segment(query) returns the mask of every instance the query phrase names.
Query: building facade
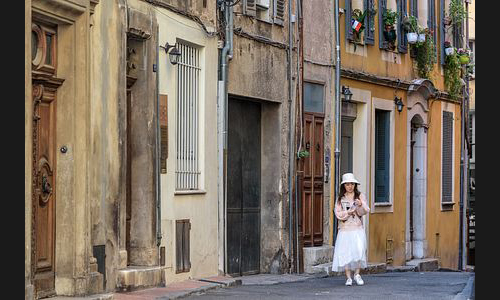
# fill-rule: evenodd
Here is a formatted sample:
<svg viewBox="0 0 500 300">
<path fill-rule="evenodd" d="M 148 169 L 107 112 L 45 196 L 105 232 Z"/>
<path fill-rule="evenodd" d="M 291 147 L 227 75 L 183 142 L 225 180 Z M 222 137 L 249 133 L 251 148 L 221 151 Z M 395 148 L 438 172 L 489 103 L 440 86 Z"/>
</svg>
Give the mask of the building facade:
<svg viewBox="0 0 500 300">
<path fill-rule="evenodd" d="M 460 202 L 461 98 L 451 98 L 444 83 L 445 56 L 443 47 L 445 40 L 453 42 L 454 35 L 440 28 L 448 29 L 443 18 L 448 12 L 448 1 L 366 1 L 346 0 L 339 3 L 344 12 L 340 18 L 341 36 L 341 85 L 350 89 L 352 96 L 350 102 L 342 102 L 345 111 L 350 111 L 350 119 L 342 118 L 342 127 L 352 129 L 347 132 L 342 131 L 342 157 L 344 171 L 352 171 L 362 183 L 361 191 L 366 194 L 371 210 L 366 219 L 368 246 L 368 260 L 374 262 L 385 262 L 392 265 L 403 265 L 411 259 L 438 258 L 441 267 L 457 269 L 459 257 Z M 427 37 L 435 46 L 433 68 L 423 77 L 418 68 L 414 44 L 409 44 L 403 24 L 404 17 L 412 15 L 416 18 L 420 27 L 429 29 Z M 357 17 L 355 9 L 367 12 L 364 21 L 365 30 L 358 37 L 351 27 L 351 20 Z M 384 14 L 388 12 L 398 12 L 394 26 L 397 37 L 392 39 L 386 32 Z M 398 99 L 403 102 L 402 110 L 397 107 Z"/>
</svg>

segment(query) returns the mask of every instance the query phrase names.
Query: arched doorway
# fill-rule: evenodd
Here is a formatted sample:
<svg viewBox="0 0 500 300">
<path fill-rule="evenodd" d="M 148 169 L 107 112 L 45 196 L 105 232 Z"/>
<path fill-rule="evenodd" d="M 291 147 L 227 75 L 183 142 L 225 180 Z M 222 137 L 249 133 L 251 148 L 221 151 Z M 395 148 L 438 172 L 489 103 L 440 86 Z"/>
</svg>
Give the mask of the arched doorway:
<svg viewBox="0 0 500 300">
<path fill-rule="evenodd" d="M 406 226 L 406 260 L 425 258 L 427 254 L 426 219 L 427 193 L 427 131 L 428 125 L 429 99 L 435 95 L 435 88 L 431 81 L 424 79 L 418 79 L 413 81 L 408 90 L 407 140 L 407 193 Z"/>
</svg>

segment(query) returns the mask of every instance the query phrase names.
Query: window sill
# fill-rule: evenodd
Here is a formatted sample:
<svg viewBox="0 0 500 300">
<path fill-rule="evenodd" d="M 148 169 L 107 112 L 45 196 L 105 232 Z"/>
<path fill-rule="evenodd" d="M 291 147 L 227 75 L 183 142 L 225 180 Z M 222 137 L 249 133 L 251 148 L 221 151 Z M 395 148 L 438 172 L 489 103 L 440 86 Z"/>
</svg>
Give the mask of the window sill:
<svg viewBox="0 0 500 300">
<path fill-rule="evenodd" d="M 174 195 L 187 195 L 202 194 L 206 194 L 206 190 L 179 190 L 174 192 Z"/>
<path fill-rule="evenodd" d="M 456 202 L 442 202 L 441 205 L 441 211 L 453 211 L 453 210 L 455 203 Z"/>
<path fill-rule="evenodd" d="M 383 202 L 385 203 L 374 203 L 374 206 L 379 207 L 383 207 L 392 206 L 392 203 L 388 202 Z"/>
</svg>

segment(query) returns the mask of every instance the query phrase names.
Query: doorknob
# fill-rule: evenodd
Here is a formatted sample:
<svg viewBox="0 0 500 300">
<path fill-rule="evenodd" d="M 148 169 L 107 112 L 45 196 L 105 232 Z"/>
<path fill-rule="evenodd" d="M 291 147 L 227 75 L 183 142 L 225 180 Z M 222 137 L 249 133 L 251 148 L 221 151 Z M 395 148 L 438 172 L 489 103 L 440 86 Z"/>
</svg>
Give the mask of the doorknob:
<svg viewBox="0 0 500 300">
<path fill-rule="evenodd" d="M 319 151 L 320 150 L 320 146 L 319 142 L 316 146 L 316 150 Z"/>
<path fill-rule="evenodd" d="M 420 169 L 418 168 L 416 168 L 416 172 L 419 172 Z"/>
</svg>

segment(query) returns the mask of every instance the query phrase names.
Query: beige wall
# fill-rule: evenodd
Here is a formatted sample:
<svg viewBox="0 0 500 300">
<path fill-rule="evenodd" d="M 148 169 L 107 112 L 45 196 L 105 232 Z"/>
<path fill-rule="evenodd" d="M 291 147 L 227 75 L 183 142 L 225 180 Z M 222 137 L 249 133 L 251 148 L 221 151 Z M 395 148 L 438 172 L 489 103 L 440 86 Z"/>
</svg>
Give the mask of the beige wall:
<svg viewBox="0 0 500 300">
<path fill-rule="evenodd" d="M 160 94 L 168 96 L 168 127 L 169 132 L 167 168 L 167 174 L 161 174 L 162 228 L 162 246 L 166 246 L 166 283 L 179 281 L 192 277 L 204 277 L 218 274 L 218 206 L 217 179 L 218 173 L 217 152 L 217 118 L 217 68 L 218 62 L 217 41 L 216 37 L 208 37 L 201 27 L 196 23 L 169 11 L 159 8 L 156 15 L 160 27 L 159 38 L 159 45 L 174 44 L 179 39 L 192 43 L 201 48 L 201 68 L 199 104 L 200 120 L 199 132 L 201 183 L 202 192 L 182 195 L 175 193 L 176 133 L 176 89 L 177 83 L 176 76 L 178 67 L 171 64 L 163 49 L 161 49 L 159 58 L 160 86 Z M 191 272 L 175 274 L 175 220 L 190 219 L 191 225 L 190 252 Z"/>
</svg>

